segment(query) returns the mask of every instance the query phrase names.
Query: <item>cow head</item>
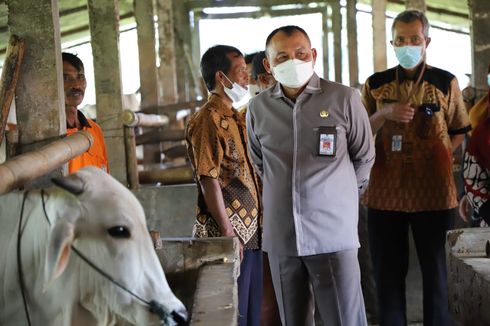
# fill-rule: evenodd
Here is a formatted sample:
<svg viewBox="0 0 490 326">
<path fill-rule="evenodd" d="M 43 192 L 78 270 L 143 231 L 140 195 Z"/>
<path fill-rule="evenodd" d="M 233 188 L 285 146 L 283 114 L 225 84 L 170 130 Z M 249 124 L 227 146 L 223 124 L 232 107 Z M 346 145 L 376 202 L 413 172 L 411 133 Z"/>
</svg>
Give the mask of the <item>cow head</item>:
<svg viewBox="0 0 490 326">
<path fill-rule="evenodd" d="M 76 277 L 79 283 L 78 304 L 90 312 L 94 318 L 105 323 L 116 315 L 130 323 L 140 325 L 159 324 L 159 317 L 149 312 L 149 307 L 134 296 L 114 284 L 81 259 L 75 259 L 75 252 L 71 249 L 72 245 L 93 263 L 131 291 L 147 301 L 155 300 L 159 303 L 159 307 L 167 312 L 164 322 L 168 325 L 173 325 L 182 320 L 187 320 L 187 313 L 183 305 L 170 290 L 147 229 L 144 212 L 139 202 L 130 191 L 109 175 L 97 168 L 91 167 L 80 170 L 76 174 L 63 178 L 52 180 L 55 184 L 74 195 L 62 192 L 57 197 L 75 196 L 70 205 L 66 205 L 66 200 L 58 199 L 63 202 L 48 206 L 48 215 L 57 215 L 53 220 L 46 262 L 46 275 L 49 286 L 64 279 Z M 62 214 L 56 214 L 60 205 L 70 208 Z"/>
</svg>

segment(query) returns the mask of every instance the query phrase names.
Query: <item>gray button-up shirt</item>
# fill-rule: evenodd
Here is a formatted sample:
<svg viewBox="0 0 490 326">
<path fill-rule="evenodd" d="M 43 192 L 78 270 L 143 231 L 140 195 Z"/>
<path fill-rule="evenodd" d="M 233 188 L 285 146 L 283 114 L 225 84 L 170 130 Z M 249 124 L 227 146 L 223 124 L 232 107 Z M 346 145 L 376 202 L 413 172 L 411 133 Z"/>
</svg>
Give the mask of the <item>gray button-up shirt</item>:
<svg viewBox="0 0 490 326">
<path fill-rule="evenodd" d="M 250 101 L 247 116 L 247 129 L 251 157 L 263 181 L 263 195 L 264 223 L 263 250 L 274 254 L 292 256 L 302 256 L 335 252 L 359 247 L 357 230 L 358 216 L 358 189 L 366 185 L 371 168 L 374 162 L 374 145 L 369 120 L 358 93 L 355 89 L 321 79 L 315 73 L 295 103 L 284 95 L 279 84 L 261 93 Z M 336 156 L 319 156 L 319 127 L 333 127 L 336 132 Z"/>
</svg>

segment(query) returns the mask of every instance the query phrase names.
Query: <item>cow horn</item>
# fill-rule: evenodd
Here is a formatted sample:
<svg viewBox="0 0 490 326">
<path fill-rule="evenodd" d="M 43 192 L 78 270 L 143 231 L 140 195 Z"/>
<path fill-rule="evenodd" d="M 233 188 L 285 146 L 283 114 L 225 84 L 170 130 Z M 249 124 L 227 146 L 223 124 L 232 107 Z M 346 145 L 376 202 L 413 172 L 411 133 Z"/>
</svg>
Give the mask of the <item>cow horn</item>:
<svg viewBox="0 0 490 326">
<path fill-rule="evenodd" d="M 54 184 L 59 187 L 62 188 L 75 195 L 78 195 L 84 192 L 84 183 L 82 179 L 78 176 L 74 174 L 68 176 L 64 177 L 59 177 L 53 178 L 51 179 Z"/>
</svg>

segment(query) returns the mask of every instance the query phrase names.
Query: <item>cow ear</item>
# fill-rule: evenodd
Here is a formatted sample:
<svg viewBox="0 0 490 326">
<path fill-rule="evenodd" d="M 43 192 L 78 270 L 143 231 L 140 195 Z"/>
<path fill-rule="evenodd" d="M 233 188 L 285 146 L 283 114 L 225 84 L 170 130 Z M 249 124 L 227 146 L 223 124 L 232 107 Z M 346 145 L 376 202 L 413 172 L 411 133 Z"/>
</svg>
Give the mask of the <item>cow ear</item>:
<svg viewBox="0 0 490 326">
<path fill-rule="evenodd" d="M 57 186 L 64 189 L 73 194 L 76 195 L 83 193 L 84 189 L 84 182 L 80 177 L 75 174 L 68 175 L 70 176 L 52 178 L 51 181 Z"/>
<path fill-rule="evenodd" d="M 51 232 L 46 257 L 45 282 L 45 288 L 54 280 L 60 276 L 64 271 L 68 264 L 71 251 L 71 246 L 75 238 L 74 225 L 73 223 L 64 218 L 59 218 L 56 223 Z"/>
</svg>

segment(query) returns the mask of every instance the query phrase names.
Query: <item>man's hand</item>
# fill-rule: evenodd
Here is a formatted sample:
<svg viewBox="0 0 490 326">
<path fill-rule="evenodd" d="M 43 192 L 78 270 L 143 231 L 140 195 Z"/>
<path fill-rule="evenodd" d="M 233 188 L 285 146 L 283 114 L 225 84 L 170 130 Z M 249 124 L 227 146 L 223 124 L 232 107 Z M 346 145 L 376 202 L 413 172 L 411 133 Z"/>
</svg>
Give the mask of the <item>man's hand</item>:
<svg viewBox="0 0 490 326">
<path fill-rule="evenodd" d="M 237 237 L 237 236 L 234 231 L 232 227 L 222 232 L 222 235 L 226 237 Z M 243 259 L 243 250 L 244 250 L 243 246 L 241 242 L 239 242 L 239 247 L 240 263 Z"/>
<path fill-rule="evenodd" d="M 385 119 L 394 121 L 399 122 L 406 123 L 411 122 L 413 118 L 415 113 L 415 109 L 408 104 L 394 103 L 390 103 L 384 105 L 381 111 L 383 112 Z"/>
<path fill-rule="evenodd" d="M 468 222 L 472 212 L 472 209 L 470 204 L 465 194 L 461 199 L 459 203 L 458 211 L 459 211 L 460 218 L 466 222 Z"/>
</svg>

